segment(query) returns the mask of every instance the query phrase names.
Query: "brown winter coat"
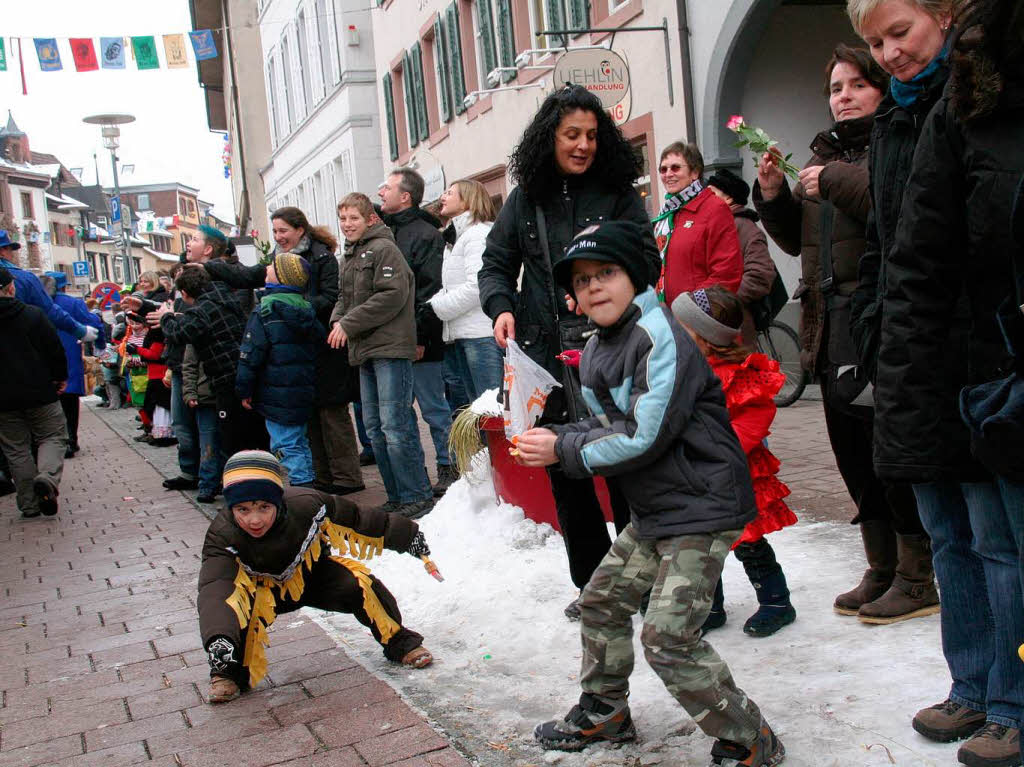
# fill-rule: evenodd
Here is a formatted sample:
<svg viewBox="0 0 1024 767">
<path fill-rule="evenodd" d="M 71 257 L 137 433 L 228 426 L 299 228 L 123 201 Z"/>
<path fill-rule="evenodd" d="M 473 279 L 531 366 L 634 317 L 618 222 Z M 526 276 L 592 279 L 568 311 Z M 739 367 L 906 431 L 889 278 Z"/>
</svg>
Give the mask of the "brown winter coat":
<svg viewBox="0 0 1024 767">
<path fill-rule="evenodd" d="M 359 242 L 346 244 L 339 284 L 339 295 L 330 319 L 331 324 L 340 323 L 348 338 L 349 363 L 356 366 L 368 360 L 386 358 L 415 360 L 417 339 L 414 310 L 415 296 L 414 275 L 388 227 L 382 223 L 370 227 Z"/>
<path fill-rule="evenodd" d="M 821 197 L 835 205 L 832 238 L 832 255 L 834 282 L 839 294 L 849 297 L 857 286 L 858 264 L 865 248 L 865 228 L 870 205 L 869 181 L 867 163 L 872 117 L 836 123 L 831 130 L 820 132 L 811 145 L 812 157 L 805 167 L 824 166 L 819 178 Z M 755 207 L 768 234 L 785 252 L 802 258 L 802 285 L 793 296 L 801 299 L 801 365 L 813 374 L 820 373 L 819 352 L 823 344 L 825 302 L 820 287 L 822 277 L 820 260 L 821 238 L 821 205 L 818 199 L 806 196 L 801 183 L 791 192 L 786 183 L 772 201 L 764 201 L 759 183 L 755 182 L 752 195 Z"/>
<path fill-rule="evenodd" d="M 190 401 L 195 401 L 201 406 L 215 406 L 216 400 L 211 381 L 200 363 L 193 346 L 189 343 L 185 348 L 181 366 L 182 388 L 182 398 L 186 404 Z"/>
<path fill-rule="evenodd" d="M 238 645 L 240 634 L 239 620 L 227 600 L 235 591 L 240 562 L 255 573 L 276 576 L 286 575 L 297 561 L 300 565 L 317 528 L 325 520 L 365 538 L 379 538 L 384 548 L 406 553 L 418 530 L 417 524 L 399 515 L 362 509 L 346 499 L 307 488 L 289 487 L 285 490 L 283 507 L 273 527 L 261 538 L 253 538 L 236 525 L 230 509 L 222 509 L 208 528 L 202 551 L 202 561 L 198 582 L 198 606 L 200 630 L 204 647 L 216 636 L 225 636 Z M 276 613 L 298 609 L 302 600 L 278 595 L 275 587 Z M 331 548 L 326 544 L 318 547 L 320 561 L 331 555 Z M 307 569 L 305 577 L 307 581 L 316 575 Z M 322 508 L 325 512 L 324 517 L 318 517 Z"/>
<path fill-rule="evenodd" d="M 767 295 L 770 291 L 775 277 L 776 269 L 769 251 L 765 234 L 757 223 L 759 216 L 755 211 L 738 204 L 730 205 L 733 214 L 743 258 L 743 274 L 737 294 L 744 306 L 744 316 L 742 337 L 745 345 L 751 346 L 755 342 L 756 331 L 750 305 Z"/>
</svg>

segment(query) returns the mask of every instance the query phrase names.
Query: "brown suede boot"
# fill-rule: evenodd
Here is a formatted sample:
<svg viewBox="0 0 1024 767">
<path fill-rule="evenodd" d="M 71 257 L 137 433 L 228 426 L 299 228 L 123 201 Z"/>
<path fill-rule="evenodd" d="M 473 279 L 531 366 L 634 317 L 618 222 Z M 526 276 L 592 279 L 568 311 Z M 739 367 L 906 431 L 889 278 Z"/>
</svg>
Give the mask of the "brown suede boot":
<svg viewBox="0 0 1024 767">
<path fill-rule="evenodd" d="M 898 535 L 897 539 L 898 563 L 892 586 L 879 598 L 862 606 L 858 612 L 858 617 L 861 622 L 873 624 L 888 624 L 938 613 L 940 609 L 938 594 L 935 585 L 932 565 L 930 541 L 927 535 Z"/>
<path fill-rule="evenodd" d="M 850 591 L 839 595 L 834 601 L 834 610 L 841 615 L 857 615 L 861 606 L 882 596 L 892 584 L 897 563 L 896 538 L 888 520 L 870 519 L 860 523 L 860 530 L 867 560 L 869 565 L 859 585 Z"/>
</svg>

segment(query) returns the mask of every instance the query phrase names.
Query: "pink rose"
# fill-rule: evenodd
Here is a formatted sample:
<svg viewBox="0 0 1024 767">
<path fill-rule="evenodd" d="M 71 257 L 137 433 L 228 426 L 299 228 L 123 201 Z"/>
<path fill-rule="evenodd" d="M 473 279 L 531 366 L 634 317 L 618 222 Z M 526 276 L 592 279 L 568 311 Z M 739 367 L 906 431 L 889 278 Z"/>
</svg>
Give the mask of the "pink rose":
<svg viewBox="0 0 1024 767">
<path fill-rule="evenodd" d="M 745 126 L 743 115 L 732 115 L 725 126 L 730 130 L 735 131 L 740 127 Z"/>
</svg>

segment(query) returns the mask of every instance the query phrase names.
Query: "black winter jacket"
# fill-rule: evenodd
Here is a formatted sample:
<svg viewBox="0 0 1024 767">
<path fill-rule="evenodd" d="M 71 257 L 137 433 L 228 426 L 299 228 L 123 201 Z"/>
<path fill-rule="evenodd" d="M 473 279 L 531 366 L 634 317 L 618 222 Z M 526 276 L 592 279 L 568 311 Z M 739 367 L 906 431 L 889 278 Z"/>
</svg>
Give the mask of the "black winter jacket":
<svg viewBox="0 0 1024 767">
<path fill-rule="evenodd" d="M 747 460 L 731 424 L 721 384 L 697 346 L 665 306 L 661 305 L 652 287 L 633 301 L 616 325 L 602 329 L 586 343 L 580 369 L 584 395 L 593 417 L 577 423 L 553 427 L 558 436 L 555 451 L 566 474 L 573 477 L 614 476 L 629 503 L 633 526 L 639 539 L 654 539 L 679 535 L 741 529 L 757 514 Z"/>
<path fill-rule="evenodd" d="M 421 361 L 441 361 L 444 357 L 443 324 L 434 313 L 428 300 L 442 290 L 442 267 L 445 244 L 444 238 L 439 229 L 440 221 L 416 206 L 394 214 L 384 216 L 385 223 L 391 228 L 397 245 L 409 264 L 415 279 L 415 309 L 417 345 L 426 347 Z"/>
<path fill-rule="evenodd" d="M 316 352 L 320 345 L 326 344 L 326 332 L 317 319 L 311 306 L 297 293 L 270 287 L 250 316 L 241 345 L 234 391 L 240 399 L 252 398 L 254 409 L 268 420 L 278 423 L 294 425 L 308 423 L 315 400 Z"/>
<path fill-rule="evenodd" d="M 584 175 L 569 177 L 541 203 L 546 224 L 551 265 L 547 263 L 539 238 L 535 205 L 518 187 L 511 192 L 487 238 L 487 244 L 478 278 L 482 309 L 493 320 L 506 311 L 515 315 L 515 341 L 532 358 L 559 379 L 561 363 L 554 358 L 559 352 L 559 328 L 586 327 L 586 321 L 569 312 L 563 299 L 565 291 L 554 284 L 551 269 L 560 261 L 575 235 L 583 229 L 604 220 L 630 220 L 640 225 L 644 232 L 644 252 L 631 255 L 645 262 L 650 285 L 655 285 L 661 272 L 661 262 L 649 217 L 638 194 L 632 189 L 621 191 L 608 189 L 596 178 Z M 521 287 L 517 287 L 521 270 L 523 270 Z"/>
<path fill-rule="evenodd" d="M 223 283 L 211 282 L 209 290 L 198 297 L 194 305 L 187 307 L 181 314 L 167 314 L 162 317 L 160 327 L 169 342 L 182 345 L 192 344 L 199 360 L 210 377 L 215 393 L 233 395 L 235 375 L 240 343 L 245 329 L 246 316 L 229 287 Z"/>
<path fill-rule="evenodd" d="M 876 395 L 878 411 L 875 428 L 875 462 L 880 476 L 917 482 L 954 478 L 962 481 L 987 477 L 967 455 L 968 433 L 959 416 L 958 399 L 961 385 L 987 382 L 1006 375 L 1011 364 L 996 319 L 996 309 L 1013 289 L 1011 258 L 1018 252 L 1009 227 L 1016 189 L 1024 170 L 1024 149 L 1020 142 L 1024 108 L 1024 83 L 1007 82 L 998 107 L 988 116 L 965 124 L 955 112 L 948 94 L 940 100 L 924 122 L 886 275 Z M 970 315 L 966 322 L 950 310 L 960 302 Z"/>
<path fill-rule="evenodd" d="M 57 401 L 55 382 L 67 381 L 68 375 L 67 359 L 56 329 L 41 309 L 24 303 L 15 297 L 0 297 L 0 369 L 5 371 L 0 381 L 0 412 L 18 411 L 43 406 Z"/>
</svg>

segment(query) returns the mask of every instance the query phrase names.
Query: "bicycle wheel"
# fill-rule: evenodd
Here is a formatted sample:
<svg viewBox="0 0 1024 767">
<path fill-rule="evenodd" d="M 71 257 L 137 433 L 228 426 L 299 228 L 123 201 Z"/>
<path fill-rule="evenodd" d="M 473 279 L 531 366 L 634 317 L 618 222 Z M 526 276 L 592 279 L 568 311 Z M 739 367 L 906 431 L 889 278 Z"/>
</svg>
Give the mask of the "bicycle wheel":
<svg viewBox="0 0 1024 767">
<path fill-rule="evenodd" d="M 800 364 L 800 346 L 797 334 L 790 326 L 778 321 L 772 321 L 768 329 L 758 334 L 757 339 L 759 351 L 779 362 L 781 371 L 786 377 L 786 381 L 774 399 L 777 407 L 787 407 L 798 400 L 806 387 L 808 377 Z"/>
</svg>

